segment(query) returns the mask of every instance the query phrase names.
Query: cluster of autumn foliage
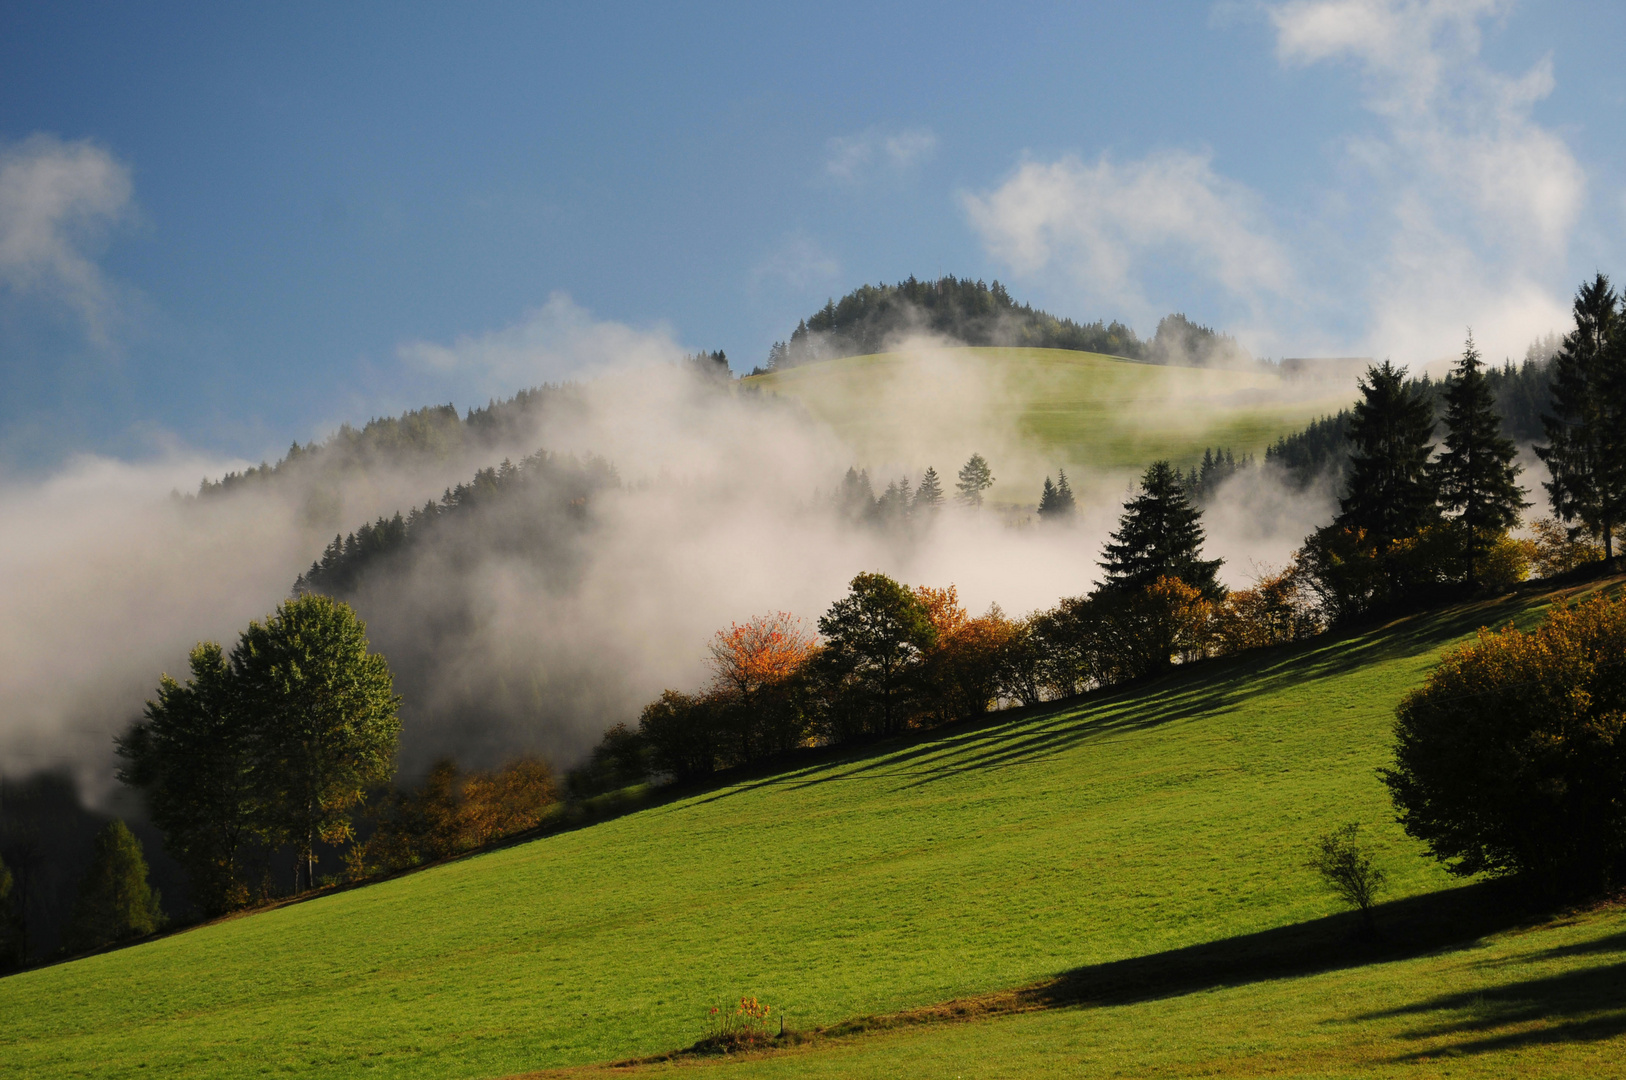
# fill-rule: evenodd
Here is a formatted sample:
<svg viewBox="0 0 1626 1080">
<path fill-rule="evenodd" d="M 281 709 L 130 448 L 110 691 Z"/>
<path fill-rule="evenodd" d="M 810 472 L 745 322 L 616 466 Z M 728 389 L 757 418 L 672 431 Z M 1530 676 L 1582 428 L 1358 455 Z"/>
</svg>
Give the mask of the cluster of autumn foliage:
<svg viewBox="0 0 1626 1080">
<path fill-rule="evenodd" d="M 1166 670 L 1170 665 L 1301 639 L 1324 628 L 1307 591 L 1292 572 L 1268 576 L 1254 587 L 1214 596 L 1167 574 L 1140 588 L 1104 588 L 1021 618 L 1008 617 L 996 604 L 978 617 L 966 611 L 954 586 L 910 588 L 880 573 L 863 573 L 815 626 L 789 613 L 766 614 L 717 632 L 709 648 L 710 683 L 692 694 L 669 689 L 646 707 L 635 730 L 624 723 L 610 729 L 588 763 L 571 776 L 572 789 L 584 795 L 659 775 L 687 779 L 770 758 L 796 747 L 839 744 L 947 724 L 1007 705 L 1027 705 L 1071 696 Z"/>
<path fill-rule="evenodd" d="M 484 846 L 490 842 L 538 827 L 560 798 L 552 768 L 538 757 L 521 757 L 496 770 L 462 772 L 453 760 L 438 761 L 422 784 L 413 790 L 391 789 L 367 809 L 375 825 L 369 837 L 348 847 L 345 854 L 348 875 L 354 880 L 431 861 Z"/>
</svg>

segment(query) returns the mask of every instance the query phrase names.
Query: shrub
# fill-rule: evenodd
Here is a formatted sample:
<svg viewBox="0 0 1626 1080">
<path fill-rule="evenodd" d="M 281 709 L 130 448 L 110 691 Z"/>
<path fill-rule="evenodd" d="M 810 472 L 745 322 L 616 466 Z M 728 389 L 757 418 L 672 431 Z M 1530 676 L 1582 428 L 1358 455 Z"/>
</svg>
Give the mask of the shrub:
<svg viewBox="0 0 1626 1080">
<path fill-rule="evenodd" d="M 1626 600 L 1601 598 L 1555 610 L 1535 632 L 1481 630 L 1477 641 L 1447 654 L 1421 688 L 1408 695 L 1397 709 L 1395 768 L 1383 775 L 1408 833 L 1419 839 L 1456 874 L 1516 875 L 1558 893 L 1584 893 L 1626 882 L 1626 700 Z"/>
<path fill-rule="evenodd" d="M 1387 878 L 1386 873 L 1376 865 L 1370 850 L 1359 841 L 1359 823 L 1349 823 L 1324 835 L 1315 842 L 1307 867 L 1318 873 L 1324 882 L 1339 898 L 1359 911 L 1368 934 L 1376 932 L 1373 912 L 1377 892 Z"/>
<path fill-rule="evenodd" d="M 1215 609 L 1214 649 L 1217 654 L 1228 655 L 1248 649 L 1288 643 L 1306 638 L 1325 629 L 1317 605 L 1304 581 L 1302 571 L 1296 566 L 1286 571 L 1261 577 L 1253 588 L 1230 592 Z"/>
<path fill-rule="evenodd" d="M 1530 555 L 1531 569 L 1537 577 L 1548 578 L 1570 571 L 1581 565 L 1603 559 L 1603 548 L 1578 532 L 1572 537 L 1570 529 L 1557 520 L 1549 517 L 1537 520 L 1529 525 L 1533 536 Z"/>
<path fill-rule="evenodd" d="M 706 1033 L 694 1048 L 703 1052 L 724 1053 L 764 1046 L 769 1040 L 768 1023 L 772 1008 L 760 1002 L 753 996 L 742 996 L 737 1006 L 722 1004 L 711 1007 L 706 1020 Z"/>
</svg>

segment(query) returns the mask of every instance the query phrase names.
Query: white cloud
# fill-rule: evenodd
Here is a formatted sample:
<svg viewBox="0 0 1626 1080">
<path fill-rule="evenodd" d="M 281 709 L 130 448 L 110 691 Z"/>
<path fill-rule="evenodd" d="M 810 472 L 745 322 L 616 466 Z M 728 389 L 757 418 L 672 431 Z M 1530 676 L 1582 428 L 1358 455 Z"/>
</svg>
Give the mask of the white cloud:
<svg viewBox="0 0 1626 1080">
<path fill-rule="evenodd" d="M 529 311 L 517 325 L 478 335 L 459 336 L 449 346 L 421 340 L 399 344 L 396 355 L 411 366 L 445 377 L 480 396 L 506 394 L 547 381 L 557 381 L 596 372 L 678 359 L 682 351 L 665 327 L 644 331 L 613 322 L 596 321 L 566 294 L 554 292 L 544 306 Z"/>
<path fill-rule="evenodd" d="M 826 175 L 842 183 L 858 183 L 874 171 L 885 171 L 898 174 L 928 159 L 935 150 L 937 142 L 935 134 L 928 129 L 920 128 L 888 133 L 872 128 L 855 135 L 833 137 L 827 141 Z"/>
<path fill-rule="evenodd" d="M 965 209 L 990 252 L 1023 274 L 1037 274 L 1055 263 L 1064 266 L 1093 299 L 1140 309 L 1142 315 L 1152 310 L 1140 281 L 1152 264 L 1174 260 L 1256 307 L 1269 295 L 1283 293 L 1293 280 L 1288 255 L 1271 232 L 1253 192 L 1216 174 L 1207 155 L 1168 150 L 1122 165 L 1104 156 L 1091 165 L 1071 156 L 1052 163 L 1028 162 L 991 194 L 963 196 Z"/>
<path fill-rule="evenodd" d="M 1503 0 L 1292 0 L 1266 8 L 1280 63 L 1291 68 L 1346 61 L 1361 73 L 1363 106 L 1379 121 L 1376 131 L 1331 136 L 1326 149 L 1342 155 L 1343 165 L 1306 207 L 1269 207 L 1251 190 L 1214 172 L 1207 157 L 1164 150 L 1120 165 L 1105 157 L 1090 166 L 1073 157 L 1025 164 L 997 190 L 965 198 L 967 214 L 991 253 L 1030 276 L 1059 270 L 1101 300 L 1172 310 L 1190 301 L 1168 290 L 1171 255 L 1196 284 L 1217 284 L 1244 332 L 1269 347 L 1348 350 L 1422 363 L 1456 353 L 1469 324 L 1488 355 L 1521 355 L 1529 340 L 1565 321 L 1569 251 L 1588 199 L 1586 174 L 1562 136 L 1536 122 L 1532 108 L 1555 89 L 1551 57 L 1513 76 L 1494 70 L 1481 57 L 1484 28 L 1509 8 Z M 1146 297 L 1154 277 L 1163 293 Z"/>
<path fill-rule="evenodd" d="M 104 340 L 111 304 L 108 284 L 89 252 L 107 227 L 131 211 L 132 185 L 129 170 L 108 152 L 88 141 L 65 142 L 44 133 L 9 146 L 0 146 L 0 288 L 40 296 L 69 308 L 81 319 L 93 340 Z"/>
<path fill-rule="evenodd" d="M 757 281 L 776 279 L 799 291 L 804 291 L 838 278 L 841 263 L 809 234 L 799 230 L 784 237 L 780 244 L 752 269 L 752 278 Z"/>
</svg>

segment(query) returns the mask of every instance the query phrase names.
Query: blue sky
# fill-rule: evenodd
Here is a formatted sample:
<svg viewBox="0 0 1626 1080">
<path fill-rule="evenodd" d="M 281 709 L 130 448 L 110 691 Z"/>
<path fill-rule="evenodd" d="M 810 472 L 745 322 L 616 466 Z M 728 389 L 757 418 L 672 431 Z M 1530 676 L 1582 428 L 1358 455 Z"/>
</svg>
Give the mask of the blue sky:
<svg viewBox="0 0 1626 1080">
<path fill-rule="evenodd" d="M 603 361 L 605 349 L 722 348 L 745 369 L 823 300 L 861 283 L 948 273 L 1005 280 L 1018 297 L 1076 319 L 1123 318 L 1146 335 L 1170 309 L 1236 332 L 1261 355 L 1371 354 L 1419 364 L 1449 354 L 1469 325 L 1497 358 L 1556 327 L 1581 276 L 1626 269 L 1626 71 L 1618 62 L 1626 5 L 1320 0 L 1287 4 L 961 5 L 155 5 L 8 4 L 0 8 L 0 470 L 37 473 L 79 452 L 140 459 L 178 447 L 257 458 L 351 420 L 440 400 L 464 406 Z"/>
</svg>

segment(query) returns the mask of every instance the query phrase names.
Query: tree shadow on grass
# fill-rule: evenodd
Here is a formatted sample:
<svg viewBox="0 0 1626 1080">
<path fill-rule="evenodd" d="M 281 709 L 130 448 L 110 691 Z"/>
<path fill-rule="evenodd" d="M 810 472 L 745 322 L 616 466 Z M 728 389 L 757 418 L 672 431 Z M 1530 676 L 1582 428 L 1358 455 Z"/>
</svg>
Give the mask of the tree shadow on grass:
<svg viewBox="0 0 1626 1080">
<path fill-rule="evenodd" d="M 1531 1045 L 1609 1040 L 1626 1034 L 1626 958 L 1614 962 L 1467 992 L 1435 996 L 1403 1007 L 1362 1015 L 1357 1020 L 1414 1017 L 1433 1020 L 1400 1036 L 1407 1040 L 1429 1040 L 1430 1046 L 1390 1059 L 1399 1063 L 1444 1055 L 1489 1053 Z M 1611 939 L 1617 952 L 1626 944 L 1626 934 Z M 1438 1040 L 1452 1040 L 1442 1046 Z"/>
</svg>

